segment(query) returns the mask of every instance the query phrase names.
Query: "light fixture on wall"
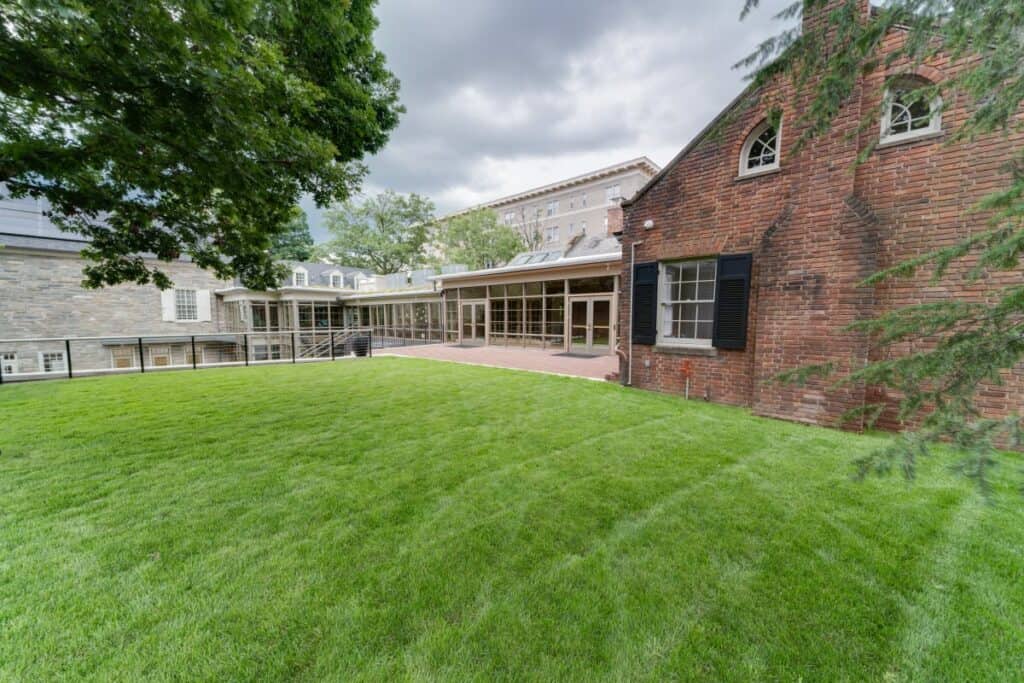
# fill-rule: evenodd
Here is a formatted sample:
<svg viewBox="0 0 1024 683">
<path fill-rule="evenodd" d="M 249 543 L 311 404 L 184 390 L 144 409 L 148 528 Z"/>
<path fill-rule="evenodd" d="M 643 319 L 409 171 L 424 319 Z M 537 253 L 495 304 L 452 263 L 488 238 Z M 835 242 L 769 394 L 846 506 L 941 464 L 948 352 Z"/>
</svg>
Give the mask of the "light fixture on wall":
<svg viewBox="0 0 1024 683">
<path fill-rule="evenodd" d="M 646 219 L 643 224 L 644 229 L 648 230 L 653 228 L 654 226 L 654 221 L 651 219 Z"/>
</svg>

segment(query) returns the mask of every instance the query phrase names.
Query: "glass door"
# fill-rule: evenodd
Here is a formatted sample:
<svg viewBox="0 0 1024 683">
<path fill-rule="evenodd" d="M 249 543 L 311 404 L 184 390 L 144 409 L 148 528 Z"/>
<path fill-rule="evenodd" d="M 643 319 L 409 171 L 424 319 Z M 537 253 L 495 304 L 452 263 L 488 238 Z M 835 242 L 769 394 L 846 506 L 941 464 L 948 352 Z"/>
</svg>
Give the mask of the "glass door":
<svg viewBox="0 0 1024 683">
<path fill-rule="evenodd" d="M 589 349 L 589 325 L 588 321 L 589 317 L 589 300 L 572 300 L 570 303 L 570 350 L 574 352 L 587 352 Z"/>
<path fill-rule="evenodd" d="M 570 300 L 570 324 L 571 330 L 570 351 L 585 353 L 610 353 L 612 345 L 611 298 L 599 298 L 575 299 Z"/>
<path fill-rule="evenodd" d="M 484 344 L 486 337 L 486 302 L 470 302 L 462 304 L 461 312 L 462 344 Z"/>
</svg>

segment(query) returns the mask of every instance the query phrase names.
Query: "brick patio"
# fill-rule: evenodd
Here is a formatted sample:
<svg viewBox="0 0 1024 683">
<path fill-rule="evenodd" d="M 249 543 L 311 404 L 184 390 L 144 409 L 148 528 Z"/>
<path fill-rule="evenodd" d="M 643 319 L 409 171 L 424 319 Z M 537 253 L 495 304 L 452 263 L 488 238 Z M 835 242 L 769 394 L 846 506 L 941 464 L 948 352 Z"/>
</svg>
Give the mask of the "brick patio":
<svg viewBox="0 0 1024 683">
<path fill-rule="evenodd" d="M 607 375 L 618 371 L 618 361 L 615 355 L 605 355 L 594 357 L 568 356 L 559 351 L 488 346 L 471 347 L 435 344 L 431 345 L 389 349 L 385 352 L 375 352 L 375 355 L 394 355 L 423 358 L 503 368 L 507 368 L 575 376 L 591 379 L 604 380 Z"/>
</svg>

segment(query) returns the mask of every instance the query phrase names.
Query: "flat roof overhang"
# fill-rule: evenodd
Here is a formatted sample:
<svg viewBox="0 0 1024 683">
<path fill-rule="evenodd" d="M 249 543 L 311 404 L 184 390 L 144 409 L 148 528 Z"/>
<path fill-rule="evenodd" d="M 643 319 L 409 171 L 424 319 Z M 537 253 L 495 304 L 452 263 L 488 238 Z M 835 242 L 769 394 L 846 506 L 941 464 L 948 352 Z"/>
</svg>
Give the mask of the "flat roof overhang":
<svg viewBox="0 0 1024 683">
<path fill-rule="evenodd" d="M 447 275 L 440 275 L 430 278 L 441 283 L 442 288 L 469 286 L 476 284 L 500 284 L 607 275 L 618 275 L 621 269 L 622 258 L 620 253 L 612 253 L 563 259 L 555 261 L 466 272 Z"/>
</svg>

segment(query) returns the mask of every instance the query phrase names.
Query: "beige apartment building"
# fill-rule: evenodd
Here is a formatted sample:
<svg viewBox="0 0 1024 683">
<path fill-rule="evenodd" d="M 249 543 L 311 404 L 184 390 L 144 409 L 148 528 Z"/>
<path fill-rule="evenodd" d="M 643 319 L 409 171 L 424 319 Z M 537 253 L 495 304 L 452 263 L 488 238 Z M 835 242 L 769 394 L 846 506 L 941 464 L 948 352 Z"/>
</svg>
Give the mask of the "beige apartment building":
<svg viewBox="0 0 1024 683">
<path fill-rule="evenodd" d="M 660 168 L 647 157 L 639 157 L 624 162 L 491 201 L 465 211 L 486 208 L 495 211 L 502 222 L 515 228 L 525 235 L 537 238 L 527 246 L 536 251 L 564 251 L 569 248 L 575 238 L 581 235 L 604 237 L 608 235 L 608 209 L 633 196 Z"/>
</svg>

